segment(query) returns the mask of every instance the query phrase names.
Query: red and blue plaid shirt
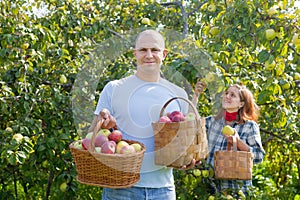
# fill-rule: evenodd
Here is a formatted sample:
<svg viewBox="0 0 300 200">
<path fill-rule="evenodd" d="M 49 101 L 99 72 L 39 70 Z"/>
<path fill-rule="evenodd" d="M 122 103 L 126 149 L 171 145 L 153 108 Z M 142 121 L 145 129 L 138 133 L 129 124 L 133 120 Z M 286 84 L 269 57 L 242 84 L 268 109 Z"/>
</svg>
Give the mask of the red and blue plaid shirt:
<svg viewBox="0 0 300 200">
<path fill-rule="evenodd" d="M 253 121 L 247 121 L 243 124 L 238 124 L 236 123 L 231 126 L 235 128 L 241 140 L 245 142 L 250 148 L 250 150 L 254 155 L 254 161 L 253 159 L 254 164 L 261 163 L 263 160 L 265 153 L 262 145 L 259 127 L 257 123 Z M 218 151 L 227 150 L 227 141 L 221 132 L 223 127 L 225 126 L 225 122 L 224 118 L 217 120 L 212 116 L 206 118 L 206 128 L 208 139 L 208 145 L 209 153 L 207 161 L 210 165 L 214 166 L 214 152 Z M 252 186 L 252 181 L 250 180 L 245 181 L 231 180 L 221 180 L 219 187 L 220 190 L 228 188 L 235 189 L 241 189 L 245 192 L 249 186 Z"/>
</svg>

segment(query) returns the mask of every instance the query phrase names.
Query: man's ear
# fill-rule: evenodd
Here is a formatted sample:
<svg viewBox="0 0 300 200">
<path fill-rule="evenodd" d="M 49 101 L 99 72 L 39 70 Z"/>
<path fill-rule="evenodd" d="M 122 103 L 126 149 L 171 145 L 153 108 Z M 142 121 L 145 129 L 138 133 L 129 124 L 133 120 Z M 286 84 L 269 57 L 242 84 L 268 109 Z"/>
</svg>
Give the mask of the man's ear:
<svg viewBox="0 0 300 200">
<path fill-rule="evenodd" d="M 169 50 L 165 49 L 163 51 L 163 58 L 165 59 L 167 55 L 168 51 Z"/>
</svg>

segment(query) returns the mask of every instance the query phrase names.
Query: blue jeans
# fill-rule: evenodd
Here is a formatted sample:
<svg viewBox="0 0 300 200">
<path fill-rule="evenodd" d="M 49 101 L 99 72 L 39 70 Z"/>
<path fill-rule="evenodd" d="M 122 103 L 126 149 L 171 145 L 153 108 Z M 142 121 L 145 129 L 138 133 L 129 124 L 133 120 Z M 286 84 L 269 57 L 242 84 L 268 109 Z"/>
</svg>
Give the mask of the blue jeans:
<svg viewBox="0 0 300 200">
<path fill-rule="evenodd" d="M 157 188 L 153 188 L 135 187 L 121 189 L 117 189 L 103 188 L 102 199 L 103 200 L 176 200 L 175 186 L 172 187 Z"/>
</svg>

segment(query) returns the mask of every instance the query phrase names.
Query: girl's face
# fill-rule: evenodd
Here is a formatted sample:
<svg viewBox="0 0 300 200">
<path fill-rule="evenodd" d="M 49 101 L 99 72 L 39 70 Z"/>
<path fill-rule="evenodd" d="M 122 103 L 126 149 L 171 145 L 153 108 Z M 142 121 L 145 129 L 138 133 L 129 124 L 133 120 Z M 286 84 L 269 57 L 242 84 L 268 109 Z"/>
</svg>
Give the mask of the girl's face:
<svg viewBox="0 0 300 200">
<path fill-rule="evenodd" d="M 244 103 L 241 99 L 239 89 L 237 87 L 231 86 L 224 92 L 222 100 L 222 106 L 226 111 L 231 112 L 236 112 L 240 109 L 239 108 L 243 107 Z"/>
</svg>

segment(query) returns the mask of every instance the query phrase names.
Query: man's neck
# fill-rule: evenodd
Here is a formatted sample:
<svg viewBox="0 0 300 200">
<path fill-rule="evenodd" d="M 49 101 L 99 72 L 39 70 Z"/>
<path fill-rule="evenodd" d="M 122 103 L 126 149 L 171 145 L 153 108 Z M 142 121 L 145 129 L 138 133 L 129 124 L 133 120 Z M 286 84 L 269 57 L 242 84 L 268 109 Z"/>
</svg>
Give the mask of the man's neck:
<svg viewBox="0 0 300 200">
<path fill-rule="evenodd" d="M 158 75 L 156 74 L 143 74 L 136 72 L 136 73 L 135 75 L 140 79 L 146 82 L 159 82 L 160 78 L 161 78 L 159 73 Z"/>
</svg>

